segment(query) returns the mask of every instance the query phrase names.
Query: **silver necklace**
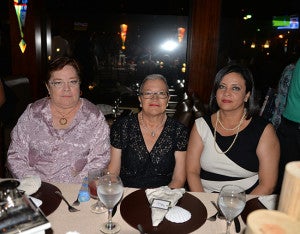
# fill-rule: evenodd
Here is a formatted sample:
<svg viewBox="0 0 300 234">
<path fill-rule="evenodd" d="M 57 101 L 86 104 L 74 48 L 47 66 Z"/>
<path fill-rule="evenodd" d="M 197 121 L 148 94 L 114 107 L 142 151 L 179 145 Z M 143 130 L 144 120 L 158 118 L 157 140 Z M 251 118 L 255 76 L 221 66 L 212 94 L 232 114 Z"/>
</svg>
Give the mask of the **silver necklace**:
<svg viewBox="0 0 300 234">
<path fill-rule="evenodd" d="M 150 130 L 145 124 L 143 118 L 143 112 L 141 112 L 140 118 L 142 126 L 149 132 L 150 132 L 151 136 L 154 137 L 156 136 L 156 133 L 159 128 L 163 126 L 166 120 L 166 115 L 164 116 L 161 124 L 153 130 Z"/>
<path fill-rule="evenodd" d="M 244 110 L 244 113 L 240 121 L 239 120 L 239 124 L 233 129 L 236 129 L 237 127 L 237 131 L 233 141 L 229 147 L 224 152 L 221 150 L 220 152 L 216 145 L 216 134 L 217 124 L 220 123 L 219 116 L 219 109 L 217 112 L 217 116 L 214 129 L 214 147 L 217 152 L 217 153 L 222 154 L 226 154 L 232 147 L 236 141 L 237 138 L 239 133 L 240 127 L 241 126 L 246 115 L 246 110 Z M 222 124 L 221 126 L 223 127 Z"/>
</svg>

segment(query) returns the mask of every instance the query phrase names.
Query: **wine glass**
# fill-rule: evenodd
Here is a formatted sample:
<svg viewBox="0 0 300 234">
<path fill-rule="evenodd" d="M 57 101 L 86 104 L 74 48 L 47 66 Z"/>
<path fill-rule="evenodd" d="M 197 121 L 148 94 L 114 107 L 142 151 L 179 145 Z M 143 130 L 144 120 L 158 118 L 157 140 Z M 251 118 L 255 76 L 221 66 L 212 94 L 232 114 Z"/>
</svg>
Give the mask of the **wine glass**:
<svg viewBox="0 0 300 234">
<path fill-rule="evenodd" d="M 112 222 L 112 211 L 114 207 L 119 201 L 121 198 L 123 194 L 123 184 L 119 176 L 113 174 L 108 173 L 100 178 L 99 183 L 97 189 L 98 196 L 108 210 L 108 222 L 105 223 L 101 225 L 100 230 L 102 232 L 108 234 L 116 233 L 120 231 L 120 225 L 114 222 Z"/>
<path fill-rule="evenodd" d="M 106 207 L 103 204 L 99 199 L 98 195 L 97 194 L 97 188 L 99 181 L 100 177 L 107 173 L 106 170 L 96 169 L 90 169 L 88 172 L 88 185 L 90 196 L 91 198 L 96 199 L 97 199 L 97 202 L 91 205 L 90 210 L 94 213 L 103 213 L 107 211 Z"/>
<path fill-rule="evenodd" d="M 245 191 L 242 187 L 234 185 L 227 185 L 223 186 L 219 194 L 218 199 L 218 205 L 220 209 L 225 217 L 226 221 L 226 234 L 230 234 L 230 227 L 233 220 L 236 217 L 242 212 L 245 206 L 246 202 L 246 195 Z"/>
</svg>

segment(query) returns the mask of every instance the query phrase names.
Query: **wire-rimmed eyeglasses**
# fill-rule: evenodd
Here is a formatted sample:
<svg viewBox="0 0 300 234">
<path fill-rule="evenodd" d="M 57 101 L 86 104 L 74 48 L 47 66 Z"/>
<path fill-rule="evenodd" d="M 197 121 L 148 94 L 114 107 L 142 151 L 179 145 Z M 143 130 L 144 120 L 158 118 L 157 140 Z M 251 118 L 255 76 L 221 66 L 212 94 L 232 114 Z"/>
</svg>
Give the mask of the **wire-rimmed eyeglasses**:
<svg viewBox="0 0 300 234">
<path fill-rule="evenodd" d="M 166 99 L 169 95 L 169 93 L 164 91 L 156 92 L 152 92 L 149 91 L 145 92 L 141 92 L 140 94 L 143 98 L 147 99 L 151 99 L 155 96 L 154 95 L 158 97 L 160 99 Z"/>
<path fill-rule="evenodd" d="M 64 87 L 65 84 L 68 84 L 70 88 L 71 87 L 78 87 L 80 83 L 80 80 L 71 80 L 67 82 L 62 81 L 58 80 L 59 81 L 49 81 L 49 85 L 50 84 L 55 87 L 57 88 L 61 88 Z"/>
</svg>

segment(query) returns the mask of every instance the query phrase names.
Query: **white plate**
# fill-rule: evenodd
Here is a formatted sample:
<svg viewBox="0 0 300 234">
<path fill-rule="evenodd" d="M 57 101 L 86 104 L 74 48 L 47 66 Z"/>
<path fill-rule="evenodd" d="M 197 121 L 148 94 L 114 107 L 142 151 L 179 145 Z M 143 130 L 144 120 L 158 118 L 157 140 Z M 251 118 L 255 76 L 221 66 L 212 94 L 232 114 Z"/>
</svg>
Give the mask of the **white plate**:
<svg viewBox="0 0 300 234">
<path fill-rule="evenodd" d="M 18 187 L 19 190 L 23 190 L 24 191 L 26 195 L 31 195 L 36 192 L 37 192 L 41 185 L 41 180 L 39 176 L 29 176 L 31 177 L 26 177 L 22 179 L 19 180 L 20 184 Z"/>
</svg>

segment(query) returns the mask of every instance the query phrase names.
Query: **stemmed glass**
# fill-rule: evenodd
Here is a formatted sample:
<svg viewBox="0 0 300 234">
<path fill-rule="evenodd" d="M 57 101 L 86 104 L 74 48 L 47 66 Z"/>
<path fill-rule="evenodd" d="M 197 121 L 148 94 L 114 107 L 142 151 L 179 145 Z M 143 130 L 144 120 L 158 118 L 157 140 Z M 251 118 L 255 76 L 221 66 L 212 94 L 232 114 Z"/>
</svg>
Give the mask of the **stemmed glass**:
<svg viewBox="0 0 300 234">
<path fill-rule="evenodd" d="M 106 207 L 103 204 L 99 199 L 98 195 L 97 194 L 97 185 L 98 187 L 100 177 L 106 174 L 107 173 L 106 170 L 96 169 L 90 169 L 88 172 L 88 185 L 90 196 L 91 198 L 96 199 L 97 199 L 97 202 L 91 205 L 90 210 L 95 213 L 103 213 L 107 211 Z"/>
<path fill-rule="evenodd" d="M 99 181 L 99 183 L 97 189 L 98 196 L 108 210 L 108 222 L 105 223 L 101 225 L 100 230 L 102 232 L 108 234 L 116 233 L 120 231 L 120 225 L 114 222 L 112 222 L 112 211 L 114 207 L 119 201 L 121 198 L 123 194 L 124 187 L 120 177 L 114 174 L 107 173 L 107 174 L 101 177 Z"/>
<path fill-rule="evenodd" d="M 234 185 L 227 185 L 223 186 L 219 194 L 218 199 L 218 205 L 220 209 L 225 217 L 226 221 L 226 234 L 230 234 L 230 227 L 233 220 L 236 217 L 242 212 L 245 206 L 246 202 L 246 195 L 245 191 L 242 187 Z"/>
</svg>

